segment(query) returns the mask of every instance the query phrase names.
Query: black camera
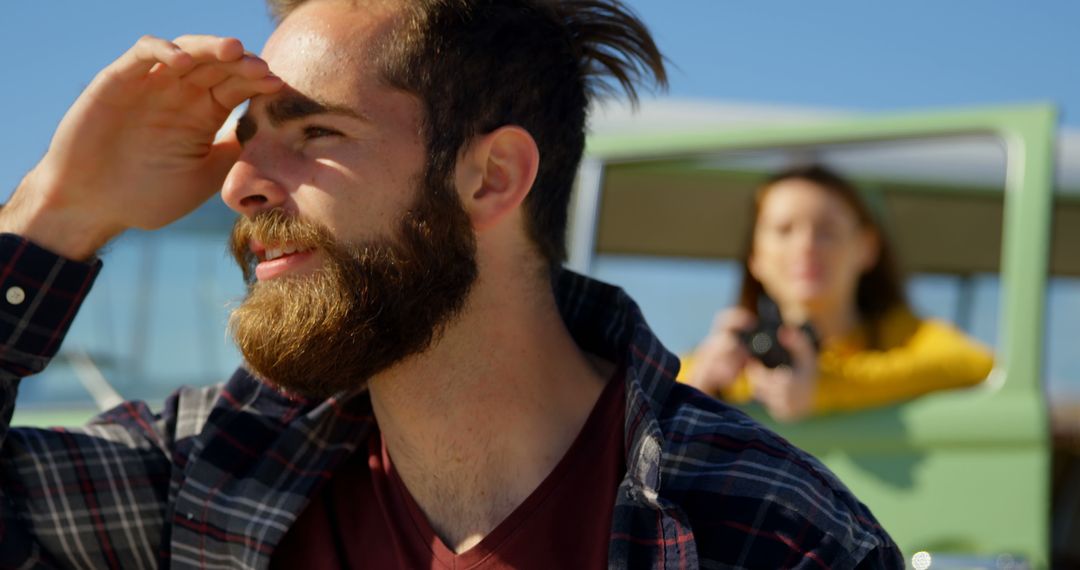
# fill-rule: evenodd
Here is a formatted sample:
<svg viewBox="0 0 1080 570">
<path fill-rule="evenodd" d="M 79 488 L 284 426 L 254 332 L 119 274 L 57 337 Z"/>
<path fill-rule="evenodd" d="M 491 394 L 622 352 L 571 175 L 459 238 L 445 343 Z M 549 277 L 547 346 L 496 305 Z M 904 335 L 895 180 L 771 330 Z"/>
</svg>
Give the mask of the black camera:
<svg viewBox="0 0 1080 570">
<path fill-rule="evenodd" d="M 776 368 L 782 366 L 791 367 L 793 363 L 789 351 L 783 347 L 778 338 L 778 330 L 783 323 L 778 307 L 774 301 L 762 292 L 758 299 L 758 323 L 756 327 L 749 330 L 737 332 L 737 336 L 753 358 L 757 359 L 768 368 Z M 815 350 L 820 350 L 819 341 L 816 332 L 808 321 L 799 327 L 809 338 Z"/>
</svg>

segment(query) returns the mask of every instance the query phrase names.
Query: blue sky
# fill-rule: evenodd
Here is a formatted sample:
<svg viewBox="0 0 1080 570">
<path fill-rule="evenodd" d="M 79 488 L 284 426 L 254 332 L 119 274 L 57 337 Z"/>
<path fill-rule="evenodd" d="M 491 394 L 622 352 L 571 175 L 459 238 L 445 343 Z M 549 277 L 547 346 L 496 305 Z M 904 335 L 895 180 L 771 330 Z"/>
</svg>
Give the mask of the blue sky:
<svg viewBox="0 0 1080 570">
<path fill-rule="evenodd" d="M 1080 36 L 1075 30 L 1080 18 L 1080 2 L 1069 0 L 906 0 L 902 2 L 869 2 L 862 0 L 632 0 L 627 2 L 645 18 L 672 64 L 671 96 L 866 110 L 883 110 L 1051 100 L 1063 106 L 1065 124 L 1080 126 Z M 272 30 L 261 0 L 187 0 L 183 2 L 120 0 L 96 2 L 14 0 L 6 3 L 0 26 L 0 77 L 4 78 L 0 96 L 4 117 L 0 142 L 0 186 L 5 196 L 46 149 L 50 134 L 66 108 L 98 70 L 146 33 L 172 38 L 185 33 L 206 33 L 236 36 L 257 50 Z"/>
<path fill-rule="evenodd" d="M 1044 1 L 956 0 L 907 0 L 900 2 L 870 2 L 863 0 L 772 1 L 690 0 L 640 0 L 631 2 L 654 28 L 659 41 L 682 72 L 676 72 L 672 93 L 676 95 L 873 110 L 1043 100 L 1057 101 L 1076 110 L 1070 124 L 1080 125 L 1080 40 L 1074 28 L 1080 20 L 1080 3 L 1067 0 Z"/>
</svg>

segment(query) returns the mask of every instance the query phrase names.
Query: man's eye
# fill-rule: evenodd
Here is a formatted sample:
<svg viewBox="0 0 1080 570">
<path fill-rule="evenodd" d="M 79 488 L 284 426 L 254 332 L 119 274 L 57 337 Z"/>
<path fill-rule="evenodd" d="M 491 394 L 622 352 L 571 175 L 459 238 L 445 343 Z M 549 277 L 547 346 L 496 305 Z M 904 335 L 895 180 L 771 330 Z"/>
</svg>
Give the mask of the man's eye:
<svg viewBox="0 0 1080 570">
<path fill-rule="evenodd" d="M 304 140 L 309 140 L 327 137 L 342 136 L 342 133 L 333 129 L 317 126 L 306 126 L 303 131 Z"/>
</svg>

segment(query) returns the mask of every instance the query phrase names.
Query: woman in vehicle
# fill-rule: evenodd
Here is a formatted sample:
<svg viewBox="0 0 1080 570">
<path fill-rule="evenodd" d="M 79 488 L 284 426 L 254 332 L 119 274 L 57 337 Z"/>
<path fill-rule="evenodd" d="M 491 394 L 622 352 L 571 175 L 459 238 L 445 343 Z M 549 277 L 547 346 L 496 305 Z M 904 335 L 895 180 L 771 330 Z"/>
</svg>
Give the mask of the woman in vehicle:
<svg viewBox="0 0 1080 570">
<path fill-rule="evenodd" d="M 778 173 L 759 187 L 754 200 L 754 221 L 743 264 L 744 273 L 738 305 L 717 314 L 712 329 L 691 356 L 684 357 L 679 380 L 735 404 L 757 399 L 776 420 L 791 421 L 829 412 L 867 408 L 909 399 L 936 390 L 977 384 L 985 379 L 993 366 L 992 352 L 945 322 L 917 318 L 907 303 L 891 246 L 853 184 L 822 166 L 806 166 Z M 759 336 L 773 318 L 784 323 L 771 339 L 788 353 L 785 364 L 777 367 L 769 336 Z"/>
</svg>

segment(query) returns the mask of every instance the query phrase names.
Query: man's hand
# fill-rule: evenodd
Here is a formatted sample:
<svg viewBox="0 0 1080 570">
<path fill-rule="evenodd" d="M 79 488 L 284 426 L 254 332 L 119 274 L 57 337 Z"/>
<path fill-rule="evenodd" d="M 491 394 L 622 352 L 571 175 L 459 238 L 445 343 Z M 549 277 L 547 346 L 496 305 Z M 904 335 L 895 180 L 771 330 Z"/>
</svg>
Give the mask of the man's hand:
<svg viewBox="0 0 1080 570">
<path fill-rule="evenodd" d="M 260 58 L 247 53 L 239 40 L 206 36 L 184 36 L 172 42 L 147 36 L 97 75 L 61 121 L 44 159 L 27 175 L 0 214 L 0 231 L 18 233 L 63 256 L 75 259 L 87 259 L 109 240 L 128 228 L 157 229 L 187 214 L 219 190 L 240 149 L 233 135 L 215 143 L 213 138 L 233 109 L 249 98 L 278 91 L 283 84 Z"/>
<path fill-rule="evenodd" d="M 793 367 L 782 366 L 774 369 L 767 368 L 760 361 L 752 359 L 747 365 L 746 371 L 753 389 L 754 398 L 762 403 L 772 417 L 780 421 L 790 422 L 800 420 L 810 415 L 813 410 L 813 400 L 816 389 L 817 365 L 817 354 L 809 337 L 801 330 L 783 325 L 778 332 L 778 339 L 791 355 Z"/>
<path fill-rule="evenodd" d="M 715 396 L 734 382 L 750 359 L 749 354 L 737 336 L 738 331 L 751 329 L 756 325 L 756 319 L 752 313 L 740 307 L 734 307 L 718 313 L 714 319 L 711 331 L 694 352 L 694 367 L 688 383 L 707 393 Z"/>
</svg>

